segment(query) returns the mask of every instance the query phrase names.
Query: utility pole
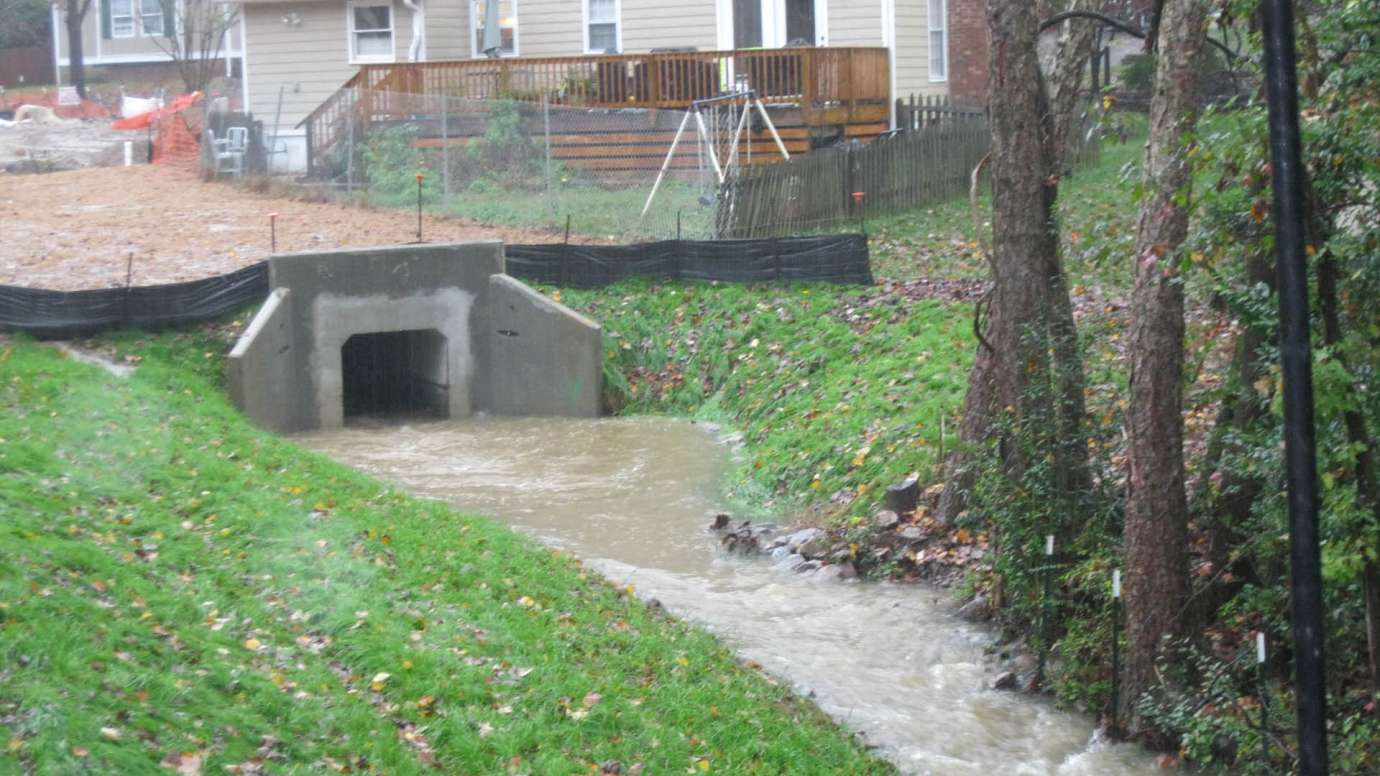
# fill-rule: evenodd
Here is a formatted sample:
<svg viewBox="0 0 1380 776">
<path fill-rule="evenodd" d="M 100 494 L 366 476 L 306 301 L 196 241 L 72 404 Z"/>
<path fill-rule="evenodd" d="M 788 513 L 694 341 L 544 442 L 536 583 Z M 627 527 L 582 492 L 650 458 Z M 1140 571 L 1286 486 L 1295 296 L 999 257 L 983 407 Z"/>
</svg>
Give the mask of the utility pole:
<svg viewBox="0 0 1380 776">
<path fill-rule="evenodd" d="M 1319 541 L 1315 430 L 1309 330 L 1309 306 L 1303 202 L 1304 172 L 1301 150 L 1293 11 L 1292 0 L 1262 0 L 1274 205 L 1280 312 L 1280 334 L 1291 551 L 1291 575 L 1299 770 L 1300 776 L 1325 776 L 1328 772 L 1323 607 Z"/>
</svg>

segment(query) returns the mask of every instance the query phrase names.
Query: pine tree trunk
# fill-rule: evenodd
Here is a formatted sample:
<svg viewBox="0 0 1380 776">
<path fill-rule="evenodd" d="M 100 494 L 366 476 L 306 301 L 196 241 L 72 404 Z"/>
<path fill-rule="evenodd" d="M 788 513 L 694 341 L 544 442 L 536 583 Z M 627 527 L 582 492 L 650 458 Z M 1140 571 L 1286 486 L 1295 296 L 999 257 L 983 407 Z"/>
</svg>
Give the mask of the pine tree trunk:
<svg viewBox="0 0 1380 776">
<path fill-rule="evenodd" d="M 1179 251 L 1187 234 L 1192 171 L 1186 139 L 1194 131 L 1198 112 L 1199 66 L 1205 43 L 1207 8 L 1205 0 L 1168 0 L 1159 26 L 1158 53 L 1144 174 L 1147 186 L 1137 228 L 1135 283 L 1131 304 L 1132 320 L 1129 344 L 1132 364 L 1127 418 L 1129 470 L 1125 520 L 1125 586 L 1127 655 L 1123 685 L 1121 718 L 1130 720 L 1133 734 L 1144 727 L 1134 713 L 1138 699 L 1154 686 L 1163 638 L 1181 633 L 1181 612 L 1187 597 L 1187 503 L 1184 484 L 1182 397 L 1183 393 L 1184 295 L 1178 271 Z"/>
</svg>

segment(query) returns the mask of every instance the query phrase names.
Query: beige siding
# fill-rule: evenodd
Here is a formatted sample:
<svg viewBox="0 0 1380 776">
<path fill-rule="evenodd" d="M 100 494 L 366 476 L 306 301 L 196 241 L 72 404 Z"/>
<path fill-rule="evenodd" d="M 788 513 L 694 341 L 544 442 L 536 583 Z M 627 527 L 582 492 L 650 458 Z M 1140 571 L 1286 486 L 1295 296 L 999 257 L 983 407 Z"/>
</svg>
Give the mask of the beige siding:
<svg viewBox="0 0 1380 776">
<path fill-rule="evenodd" d="M 927 0 L 896 0 L 896 16 L 895 93 L 898 98 L 907 98 L 912 94 L 947 94 L 947 84 L 942 82 L 934 83 L 929 80 L 929 37 Z"/>
<path fill-rule="evenodd" d="M 693 47 L 703 51 L 715 50 L 717 46 L 716 10 L 714 0 L 680 0 L 674 3 L 661 0 L 621 0 L 624 51 L 628 53 L 645 53 L 654 48 L 681 47 Z"/>
<path fill-rule="evenodd" d="M 470 28 L 468 9 L 468 0 L 424 0 L 424 4 L 427 22 L 427 59 L 432 60 L 467 59 L 472 55 L 467 33 Z"/>
<path fill-rule="evenodd" d="M 862 46 L 881 46 L 883 42 L 882 35 L 881 0 L 830 0 L 828 7 L 828 42 L 830 46 L 839 47 Z"/>
<path fill-rule="evenodd" d="M 246 72 L 250 91 L 250 111 L 271 125 L 276 110 L 280 86 L 284 88 L 280 127 L 292 127 L 340 88 L 357 70 L 349 62 L 346 7 L 342 2 L 288 3 L 244 6 L 248 43 Z M 410 16 L 405 9 L 399 14 L 400 3 L 395 3 L 395 50 L 400 48 L 404 58 L 410 37 Z M 302 23 L 287 26 L 281 19 L 295 13 Z"/>
<path fill-rule="evenodd" d="M 518 0 L 518 52 L 521 57 L 573 56 L 585 53 L 584 49 L 582 0 Z"/>
</svg>

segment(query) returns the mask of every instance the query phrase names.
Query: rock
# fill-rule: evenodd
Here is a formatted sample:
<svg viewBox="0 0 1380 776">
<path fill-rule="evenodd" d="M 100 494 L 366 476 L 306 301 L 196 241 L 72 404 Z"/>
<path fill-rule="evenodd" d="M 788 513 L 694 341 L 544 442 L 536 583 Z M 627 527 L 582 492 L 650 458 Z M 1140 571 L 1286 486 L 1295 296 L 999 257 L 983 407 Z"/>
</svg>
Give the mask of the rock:
<svg viewBox="0 0 1380 776">
<path fill-rule="evenodd" d="M 992 685 L 993 689 L 1000 690 L 1016 690 L 1019 686 L 1019 679 L 1016 673 L 1012 671 L 1007 671 L 998 675 L 994 680 Z"/>
<path fill-rule="evenodd" d="M 924 533 L 921 528 L 914 526 L 908 526 L 897 532 L 898 537 L 908 540 L 918 540 L 924 538 Z"/>
<path fill-rule="evenodd" d="M 899 523 L 899 515 L 894 511 L 889 509 L 878 512 L 875 516 L 874 520 L 876 527 L 881 530 L 890 530 L 895 528 Z"/>
<path fill-rule="evenodd" d="M 986 597 L 982 595 L 978 595 L 958 609 L 956 613 L 958 617 L 966 621 L 973 622 L 986 621 L 990 616 L 990 606 Z"/>
<path fill-rule="evenodd" d="M 829 564 L 822 565 L 812 576 L 812 579 L 816 579 L 826 581 L 843 581 L 857 578 L 857 574 L 856 570 L 852 564 L 848 562 Z"/>
<path fill-rule="evenodd" d="M 770 552 L 770 557 L 772 561 L 779 562 L 792 555 L 792 551 L 788 546 L 782 545 L 777 545 Z"/>
<path fill-rule="evenodd" d="M 788 537 L 786 542 L 793 550 L 810 541 L 823 533 L 819 528 L 807 528 L 796 532 Z"/>
<path fill-rule="evenodd" d="M 794 570 L 806 562 L 805 558 L 797 554 L 791 554 L 776 564 L 777 569 L 788 571 Z"/>
<path fill-rule="evenodd" d="M 918 473 L 913 473 L 902 482 L 888 487 L 886 497 L 886 504 L 888 509 L 899 514 L 914 512 L 918 503 L 919 491 L 918 485 L 919 479 Z"/>
<path fill-rule="evenodd" d="M 822 561 L 816 560 L 808 560 L 795 567 L 795 570 L 799 573 L 806 573 L 815 571 L 822 568 L 824 565 Z"/>
<path fill-rule="evenodd" d="M 807 558 L 816 559 L 824 557 L 829 552 L 831 545 L 829 538 L 821 534 L 804 543 L 797 548 L 797 552 L 801 555 Z"/>
<path fill-rule="evenodd" d="M 729 526 L 731 518 L 727 513 L 720 513 L 715 515 L 711 529 L 717 531 L 726 530 Z"/>
</svg>

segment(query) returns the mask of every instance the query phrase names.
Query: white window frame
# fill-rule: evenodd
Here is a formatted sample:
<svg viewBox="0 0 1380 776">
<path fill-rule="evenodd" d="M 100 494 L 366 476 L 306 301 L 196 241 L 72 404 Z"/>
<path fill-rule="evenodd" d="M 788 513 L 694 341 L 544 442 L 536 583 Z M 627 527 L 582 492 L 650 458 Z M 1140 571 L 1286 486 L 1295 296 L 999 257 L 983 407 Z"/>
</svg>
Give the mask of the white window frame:
<svg viewBox="0 0 1380 776">
<path fill-rule="evenodd" d="M 591 0 L 581 0 L 582 12 L 583 45 L 585 53 L 592 54 L 604 54 L 604 50 L 594 51 L 591 47 L 590 26 L 595 23 L 606 24 L 611 23 L 615 25 L 615 47 L 620 54 L 623 50 L 622 0 L 614 0 L 614 17 L 612 22 L 604 21 L 596 21 L 591 18 L 590 10 Z"/>
<path fill-rule="evenodd" d="M 168 9 L 161 0 L 155 0 L 158 7 L 157 17 L 160 22 L 160 30 L 155 33 L 149 32 L 145 21 L 147 17 L 152 15 L 145 12 L 143 6 L 146 0 L 132 0 L 139 5 L 139 27 L 141 34 L 147 37 L 160 36 L 165 35 L 168 28 L 169 21 L 167 18 L 167 13 Z"/>
<path fill-rule="evenodd" d="M 943 83 L 949 80 L 950 65 L 949 56 L 949 43 L 947 6 L 948 0 L 927 0 L 927 19 L 928 35 L 927 39 L 928 55 L 927 67 L 929 81 L 933 83 Z M 934 48 L 935 33 L 939 33 L 941 48 L 940 56 L 938 60 L 942 65 L 942 73 L 936 74 L 934 67 L 936 60 Z M 935 27 L 934 10 L 937 4 L 940 10 L 940 26 Z"/>
<path fill-rule="evenodd" d="M 480 29 L 478 23 L 479 15 L 475 9 L 486 1 L 484 0 L 471 0 L 469 18 L 469 35 L 472 59 L 488 58 L 479 47 L 478 33 Z M 509 53 L 500 51 L 500 58 L 511 58 L 520 56 L 520 44 L 521 22 L 518 0 L 510 0 L 512 6 L 513 30 L 513 51 Z M 619 32 L 621 43 L 621 24 Z M 585 35 L 587 39 L 587 26 Z"/>
<path fill-rule="evenodd" d="M 396 51 L 397 17 L 396 6 L 393 0 L 352 0 L 346 4 L 347 26 L 347 46 L 348 60 L 349 64 L 392 63 L 396 61 Z M 389 53 L 385 55 L 372 55 L 358 56 L 356 49 L 355 7 L 375 7 L 382 6 L 389 8 Z M 377 32 L 380 30 L 367 30 L 364 32 Z"/>
<path fill-rule="evenodd" d="M 125 39 L 138 37 L 139 31 L 135 7 L 139 0 L 104 0 L 109 3 L 111 26 L 110 35 L 111 39 Z M 127 2 L 129 10 L 125 16 L 118 16 L 116 12 L 116 2 Z M 121 18 L 127 19 L 128 28 L 122 32 L 116 21 Z"/>
</svg>

